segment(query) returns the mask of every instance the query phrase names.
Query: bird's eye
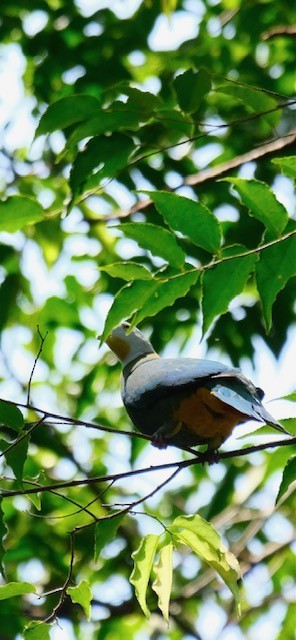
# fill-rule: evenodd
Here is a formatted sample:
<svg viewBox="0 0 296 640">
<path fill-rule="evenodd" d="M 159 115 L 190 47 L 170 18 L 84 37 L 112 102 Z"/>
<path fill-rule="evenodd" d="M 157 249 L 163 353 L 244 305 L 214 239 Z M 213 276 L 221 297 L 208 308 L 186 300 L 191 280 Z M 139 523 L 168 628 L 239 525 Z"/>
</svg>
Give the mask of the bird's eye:
<svg viewBox="0 0 296 640">
<path fill-rule="evenodd" d="M 129 324 L 128 322 L 124 322 L 123 321 L 122 326 L 124 329 L 128 329 L 130 325 Z"/>
</svg>

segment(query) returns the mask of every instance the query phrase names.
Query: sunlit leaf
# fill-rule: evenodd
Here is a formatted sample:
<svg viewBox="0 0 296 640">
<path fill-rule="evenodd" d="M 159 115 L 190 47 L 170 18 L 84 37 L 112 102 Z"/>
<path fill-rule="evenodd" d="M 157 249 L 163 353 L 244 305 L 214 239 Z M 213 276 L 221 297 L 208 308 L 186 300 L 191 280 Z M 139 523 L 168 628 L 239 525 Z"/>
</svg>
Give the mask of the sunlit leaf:
<svg viewBox="0 0 296 640">
<path fill-rule="evenodd" d="M 148 618 L 150 614 L 146 601 L 146 596 L 148 584 L 152 568 L 152 566 L 158 543 L 159 536 L 154 534 L 149 534 L 141 540 L 140 546 L 137 551 L 132 554 L 132 556 L 134 563 L 134 568 L 130 577 L 130 581 L 135 589 L 136 596 L 143 612 Z"/>
<path fill-rule="evenodd" d="M 186 256 L 183 250 L 178 243 L 173 233 L 159 226 L 149 223 L 126 223 L 118 226 L 118 228 L 122 230 L 126 236 L 136 241 L 143 248 L 150 251 L 155 256 L 161 257 L 171 265 L 171 266 L 179 268 L 183 266 Z"/>
<path fill-rule="evenodd" d="M 155 579 L 152 585 L 152 588 L 158 596 L 158 606 L 162 613 L 165 620 L 169 623 L 169 605 L 171 592 L 173 567 L 172 564 L 173 544 L 169 543 L 161 548 L 159 552 L 159 557 L 157 562 L 154 566 Z"/>
<path fill-rule="evenodd" d="M 289 489 L 292 483 L 296 483 L 296 455 L 289 459 L 284 469 L 282 478 L 276 500 L 276 504 L 283 498 Z"/>
<path fill-rule="evenodd" d="M 30 583 L 26 582 L 10 582 L 0 587 L 0 600 L 4 600 L 16 596 L 22 595 L 26 593 L 35 593 L 36 589 L 34 585 Z"/>
<path fill-rule="evenodd" d="M 247 180 L 240 178 L 225 178 L 224 181 L 230 182 L 239 194 L 242 202 L 249 210 L 252 216 L 264 224 L 264 225 L 275 237 L 279 236 L 287 224 L 288 216 L 286 209 L 277 199 L 267 184 L 256 180 Z"/>
<path fill-rule="evenodd" d="M 241 603 L 241 596 L 238 582 L 241 578 L 239 565 L 237 560 L 233 554 L 229 552 L 223 544 L 221 539 L 218 533 L 211 524 L 197 515 L 191 516 L 178 516 L 168 528 L 172 535 L 175 542 L 188 545 L 193 551 L 214 569 L 215 569 L 232 592 L 236 602 L 238 613 L 240 613 Z"/>
<path fill-rule="evenodd" d="M 82 580 L 77 586 L 73 587 L 68 587 L 66 592 L 70 597 L 73 603 L 80 604 L 83 609 L 88 621 L 91 617 L 91 602 L 93 598 L 92 592 L 88 580 Z"/>
<path fill-rule="evenodd" d="M 279 166 L 282 172 L 286 175 L 291 178 L 296 179 L 296 155 L 292 156 L 277 158 L 272 159 L 271 162 Z"/>
<path fill-rule="evenodd" d="M 32 621 L 25 629 L 22 634 L 23 640 L 50 640 L 50 631 L 51 627 L 47 624 L 42 622 L 36 621 Z"/>
<path fill-rule="evenodd" d="M 5 200 L 0 201 L 0 232 L 5 231 L 11 233 L 13 233 L 19 230 L 25 226 L 34 224 L 44 220 L 44 214 L 42 206 L 35 200 L 31 198 L 17 195 L 12 195 Z"/>
<path fill-rule="evenodd" d="M 145 191 L 150 197 L 154 203 L 157 209 L 172 230 L 181 232 L 184 235 L 189 237 L 194 244 L 212 253 L 214 253 L 219 250 L 221 242 L 221 231 L 219 223 L 217 219 L 214 215 L 207 207 L 188 198 L 175 194 L 162 191 Z"/>
<path fill-rule="evenodd" d="M 100 270 L 107 273 L 113 277 L 120 278 L 127 281 L 138 280 L 150 280 L 152 277 L 151 273 L 142 265 L 131 261 L 127 262 L 118 262 L 110 265 L 100 266 Z"/>
</svg>

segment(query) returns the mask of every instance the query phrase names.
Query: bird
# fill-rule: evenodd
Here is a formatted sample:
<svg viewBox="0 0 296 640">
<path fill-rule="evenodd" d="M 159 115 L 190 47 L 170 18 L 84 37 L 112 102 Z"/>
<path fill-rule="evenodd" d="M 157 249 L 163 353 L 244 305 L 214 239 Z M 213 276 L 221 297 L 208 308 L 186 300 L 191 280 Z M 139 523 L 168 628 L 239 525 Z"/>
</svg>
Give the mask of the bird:
<svg viewBox="0 0 296 640">
<path fill-rule="evenodd" d="M 223 442 L 229 437 L 236 426 L 251 420 L 266 423 L 282 433 L 290 435 L 267 411 L 262 403 L 264 392 L 243 375 L 240 369 L 231 367 L 216 361 L 184 357 L 172 358 L 160 357 L 155 351 L 152 345 L 137 327 L 131 329 L 128 321 L 113 329 L 106 341 L 107 345 L 115 354 L 122 364 L 121 395 L 124 406 L 134 426 L 143 434 L 150 436 L 152 444 L 161 449 L 171 444 L 183 450 L 200 445 L 207 445 L 207 452 L 215 454 Z"/>
</svg>

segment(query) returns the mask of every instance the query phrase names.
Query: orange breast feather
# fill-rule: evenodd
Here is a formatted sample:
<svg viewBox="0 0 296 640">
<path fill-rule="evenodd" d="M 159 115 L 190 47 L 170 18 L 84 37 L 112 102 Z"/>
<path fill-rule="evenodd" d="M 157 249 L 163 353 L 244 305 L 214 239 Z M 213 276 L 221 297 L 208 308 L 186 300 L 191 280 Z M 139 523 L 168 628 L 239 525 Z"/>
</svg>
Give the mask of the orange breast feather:
<svg viewBox="0 0 296 640">
<path fill-rule="evenodd" d="M 182 400 L 178 408 L 173 412 L 173 419 L 181 422 L 191 431 L 203 439 L 219 437 L 222 443 L 226 439 L 236 425 L 247 420 L 246 416 L 217 398 L 206 388 L 200 388 L 191 395 Z"/>
</svg>

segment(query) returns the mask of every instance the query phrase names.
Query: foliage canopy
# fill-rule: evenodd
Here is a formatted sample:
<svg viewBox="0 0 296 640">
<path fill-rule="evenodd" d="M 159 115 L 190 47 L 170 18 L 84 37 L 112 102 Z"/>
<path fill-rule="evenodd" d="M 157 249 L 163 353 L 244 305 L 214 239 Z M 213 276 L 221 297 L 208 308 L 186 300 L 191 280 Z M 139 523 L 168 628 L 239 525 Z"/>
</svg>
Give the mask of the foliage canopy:
<svg viewBox="0 0 296 640">
<path fill-rule="evenodd" d="M 130 424 L 118 397 L 120 369 L 104 346 L 99 353 L 95 335 L 100 329 L 102 343 L 114 327 L 126 318 L 149 334 L 154 347 L 162 353 L 181 353 L 201 339 L 210 356 L 237 364 L 255 361 L 255 349 L 264 343 L 278 359 L 287 341 L 294 320 L 296 232 L 291 203 L 295 173 L 293 114 L 294 42 L 289 30 L 293 20 L 291 1 L 183 1 L 90 3 L 72 0 L 2 1 L 0 10 L 1 54 L 4 62 L 15 55 L 22 63 L 26 122 L 34 123 L 35 139 L 24 148 L 16 141 L 18 113 L 8 115 L 1 161 L 4 168 L 0 200 L 1 458 L 0 557 L 3 579 L 0 589 L 0 611 L 2 640 L 54 638 L 56 618 L 75 638 L 164 637 L 226 640 L 235 626 L 235 638 L 254 638 L 270 613 L 269 639 L 288 640 L 294 635 L 290 589 L 292 571 L 292 483 L 295 476 L 295 458 L 291 457 L 292 440 L 280 447 L 267 429 L 263 445 L 232 453 L 226 450 L 215 467 L 190 462 L 188 454 L 169 447 L 165 454 L 154 451 L 140 434 L 129 434 Z M 170 47 L 161 33 L 177 34 L 181 42 Z M 208 626 L 209 615 L 217 618 L 217 633 Z M 295 432 L 295 419 L 286 419 L 287 429 Z M 252 434 L 242 445 L 258 442 Z"/>
</svg>

